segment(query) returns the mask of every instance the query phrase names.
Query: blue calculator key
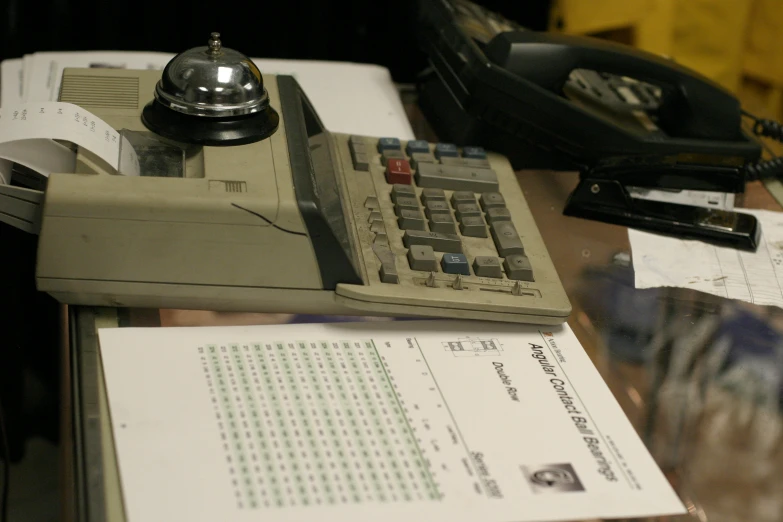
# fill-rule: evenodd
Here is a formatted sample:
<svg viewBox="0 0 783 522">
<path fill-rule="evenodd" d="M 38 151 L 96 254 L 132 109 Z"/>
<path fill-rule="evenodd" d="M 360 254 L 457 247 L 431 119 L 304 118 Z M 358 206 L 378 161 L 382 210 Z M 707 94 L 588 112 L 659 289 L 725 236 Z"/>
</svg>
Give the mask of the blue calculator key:
<svg viewBox="0 0 783 522">
<path fill-rule="evenodd" d="M 412 140 L 407 142 L 406 152 L 410 157 L 415 153 L 430 153 L 429 143 L 424 140 Z"/>
<path fill-rule="evenodd" d="M 464 158 L 481 159 L 486 159 L 486 152 L 483 147 L 469 146 L 464 146 L 463 149 L 463 154 L 462 154 Z"/>
<path fill-rule="evenodd" d="M 468 276 L 471 275 L 469 265 L 466 257 L 464 254 L 452 253 L 444 253 L 440 264 L 444 273 L 453 274 L 459 274 Z"/>
<path fill-rule="evenodd" d="M 390 138 L 386 137 L 384 138 L 380 138 L 378 142 L 378 148 L 379 152 L 383 152 L 385 150 L 401 150 L 401 144 L 399 138 Z"/>
<path fill-rule="evenodd" d="M 446 157 L 459 157 L 458 151 L 456 145 L 448 143 L 437 143 L 435 146 L 435 155 L 437 158 Z"/>
</svg>

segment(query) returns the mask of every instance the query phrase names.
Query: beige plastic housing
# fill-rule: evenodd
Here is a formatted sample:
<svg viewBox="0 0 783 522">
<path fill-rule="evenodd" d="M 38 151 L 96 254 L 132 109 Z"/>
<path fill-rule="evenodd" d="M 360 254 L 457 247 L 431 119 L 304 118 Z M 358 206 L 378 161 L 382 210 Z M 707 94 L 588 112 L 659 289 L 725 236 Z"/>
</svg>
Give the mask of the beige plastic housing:
<svg viewBox="0 0 783 522">
<path fill-rule="evenodd" d="M 273 108 L 280 113 L 280 128 L 267 140 L 243 146 L 198 148 L 188 155 L 183 178 L 119 176 L 88 151 L 79 150 L 76 173 L 53 174 L 46 189 L 37 263 L 37 286 L 64 303 L 84 305 L 288 313 L 428 316 L 548 324 L 562 323 L 572 310 L 507 159 L 490 154 L 491 167 L 497 172 L 501 188 L 536 274 L 536 282 L 521 284 L 530 291 L 523 295 L 510 294 L 511 281 L 490 281 L 475 277 L 464 277 L 463 290 L 447 286 L 453 276 L 438 274 L 443 286 L 435 289 L 423 285 L 426 274 L 409 270 L 380 160 L 375 157 L 370 173 L 353 170 L 346 134 L 328 134 L 344 210 L 363 285 L 338 285 L 336 291 L 323 290 L 317 260 L 295 197 L 286 139 L 286 126 L 275 75 L 263 75 Z M 94 69 L 66 69 L 60 99 L 84 107 L 117 129 L 147 132 L 139 116 L 150 99 L 161 71 Z M 374 256 L 365 200 L 372 193 L 380 203 L 400 277 L 400 284 L 381 283 L 378 274 L 381 262 Z M 464 238 L 468 256 L 493 254 L 492 239 Z M 286 233 L 273 225 L 302 235 Z"/>
</svg>

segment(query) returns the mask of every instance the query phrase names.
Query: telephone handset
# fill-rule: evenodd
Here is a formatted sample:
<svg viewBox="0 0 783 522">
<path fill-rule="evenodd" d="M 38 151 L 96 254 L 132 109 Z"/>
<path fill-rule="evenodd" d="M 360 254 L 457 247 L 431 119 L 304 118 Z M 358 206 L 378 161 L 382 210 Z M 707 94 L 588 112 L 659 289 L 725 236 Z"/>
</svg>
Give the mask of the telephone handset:
<svg viewBox="0 0 783 522">
<path fill-rule="evenodd" d="M 599 39 L 529 31 L 513 31 L 499 34 L 489 42 L 484 51 L 489 60 L 511 73 L 555 94 L 561 93 L 574 70 L 600 71 L 605 74 L 629 77 L 661 88 L 661 100 L 655 115 L 657 124 L 670 135 L 682 138 L 731 141 L 742 140 L 740 103 L 729 91 L 703 76 L 668 59 L 627 46 Z"/>
</svg>

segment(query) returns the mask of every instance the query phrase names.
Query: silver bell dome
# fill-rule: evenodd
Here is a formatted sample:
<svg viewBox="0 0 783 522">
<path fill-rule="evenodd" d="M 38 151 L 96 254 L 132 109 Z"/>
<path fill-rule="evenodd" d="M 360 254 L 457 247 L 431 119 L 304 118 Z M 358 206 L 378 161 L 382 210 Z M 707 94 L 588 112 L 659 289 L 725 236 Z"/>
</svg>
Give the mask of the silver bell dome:
<svg viewBox="0 0 783 522">
<path fill-rule="evenodd" d="M 197 47 L 180 53 L 167 64 L 155 89 L 155 98 L 162 105 L 177 112 L 188 115 L 211 118 L 221 118 L 248 115 L 264 111 L 268 106 L 269 100 L 260 71 L 250 58 L 239 52 L 222 46 L 219 33 L 212 33 L 207 46 Z"/>
</svg>

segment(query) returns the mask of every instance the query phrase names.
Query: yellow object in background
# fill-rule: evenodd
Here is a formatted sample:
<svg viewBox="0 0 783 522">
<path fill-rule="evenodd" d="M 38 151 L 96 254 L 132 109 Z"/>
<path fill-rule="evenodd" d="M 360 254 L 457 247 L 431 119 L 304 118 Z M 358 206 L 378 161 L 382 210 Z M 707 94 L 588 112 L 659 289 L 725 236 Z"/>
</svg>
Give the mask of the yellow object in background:
<svg viewBox="0 0 783 522">
<path fill-rule="evenodd" d="M 783 121 L 783 0 L 553 0 L 550 30 L 573 34 L 592 35 L 619 41 L 647 51 L 667 56 L 715 81 L 737 95 L 746 109 L 758 116 Z"/>
</svg>

